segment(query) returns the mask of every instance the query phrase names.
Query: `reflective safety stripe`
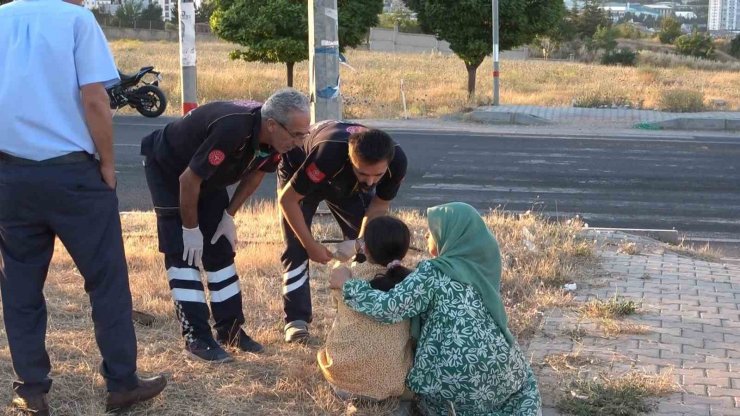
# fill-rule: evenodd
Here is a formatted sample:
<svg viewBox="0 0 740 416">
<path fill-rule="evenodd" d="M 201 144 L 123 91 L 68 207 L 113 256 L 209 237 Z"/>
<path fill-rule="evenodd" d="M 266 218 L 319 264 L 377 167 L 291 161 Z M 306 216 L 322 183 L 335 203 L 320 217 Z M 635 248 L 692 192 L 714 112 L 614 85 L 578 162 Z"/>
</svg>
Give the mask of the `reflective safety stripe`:
<svg viewBox="0 0 740 416">
<path fill-rule="evenodd" d="M 211 302 L 216 303 L 222 302 L 240 293 L 240 288 L 239 281 L 237 281 L 217 291 L 209 291 L 210 298 Z"/>
<path fill-rule="evenodd" d="M 293 291 L 297 289 L 303 285 L 306 281 L 308 277 L 308 272 L 306 272 L 300 279 L 295 282 L 288 285 L 283 286 L 283 290 L 282 291 L 283 295 L 284 295 Z"/>
<path fill-rule="evenodd" d="M 223 281 L 235 275 L 236 275 L 236 269 L 234 263 L 220 270 L 211 272 L 206 272 L 208 281 L 210 283 L 218 283 Z"/>
<path fill-rule="evenodd" d="M 200 290 L 188 289 L 175 288 L 171 290 L 172 296 L 175 301 L 181 301 L 194 302 L 205 303 L 206 301 L 204 292 Z"/>
<path fill-rule="evenodd" d="M 306 260 L 297 268 L 289 271 L 283 274 L 283 280 L 286 281 L 299 275 L 305 271 L 308 263 L 308 260 Z"/>
<path fill-rule="evenodd" d="M 181 268 L 171 267 L 167 270 L 168 280 L 172 280 L 174 279 L 178 280 L 191 281 L 200 281 L 200 274 L 197 269 L 189 268 Z"/>
</svg>

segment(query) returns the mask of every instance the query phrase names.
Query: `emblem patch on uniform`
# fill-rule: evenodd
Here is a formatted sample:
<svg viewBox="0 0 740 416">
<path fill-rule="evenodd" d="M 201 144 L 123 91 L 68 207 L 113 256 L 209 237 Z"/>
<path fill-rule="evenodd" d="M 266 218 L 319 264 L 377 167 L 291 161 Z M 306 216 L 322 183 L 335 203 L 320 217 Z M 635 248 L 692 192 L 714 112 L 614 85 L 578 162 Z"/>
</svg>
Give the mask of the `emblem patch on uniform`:
<svg viewBox="0 0 740 416">
<path fill-rule="evenodd" d="M 225 159 L 225 155 L 223 151 L 219 150 L 213 150 L 208 154 L 208 159 L 209 163 L 213 166 L 219 166 Z"/>
<path fill-rule="evenodd" d="M 306 169 L 306 173 L 310 180 L 315 183 L 319 183 L 320 182 L 325 178 L 325 174 L 317 167 L 315 163 L 311 163 Z"/>
<path fill-rule="evenodd" d="M 367 131 L 368 130 L 366 127 L 360 126 L 350 126 L 346 128 L 346 131 L 351 134 L 353 134 Z"/>
</svg>

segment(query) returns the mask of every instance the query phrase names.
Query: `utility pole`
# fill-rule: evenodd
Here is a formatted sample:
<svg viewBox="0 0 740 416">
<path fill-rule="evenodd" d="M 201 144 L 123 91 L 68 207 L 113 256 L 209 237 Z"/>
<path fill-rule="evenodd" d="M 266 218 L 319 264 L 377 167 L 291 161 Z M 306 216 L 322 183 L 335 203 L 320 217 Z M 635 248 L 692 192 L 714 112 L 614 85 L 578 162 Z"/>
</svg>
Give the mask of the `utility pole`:
<svg viewBox="0 0 740 416">
<path fill-rule="evenodd" d="M 195 40 L 195 10 L 193 0 L 178 0 L 179 22 L 179 32 L 181 75 L 182 109 L 183 115 L 197 107 L 196 45 Z"/>
<path fill-rule="evenodd" d="M 341 120 L 342 116 L 339 77 L 339 56 L 337 0 L 309 0 L 308 5 L 309 35 L 309 82 L 311 102 L 311 123 L 329 119 Z"/>
<path fill-rule="evenodd" d="M 500 72 L 499 53 L 499 4 L 498 0 L 492 0 L 492 20 L 493 42 L 493 101 L 493 106 L 499 106 L 499 76 Z"/>
</svg>

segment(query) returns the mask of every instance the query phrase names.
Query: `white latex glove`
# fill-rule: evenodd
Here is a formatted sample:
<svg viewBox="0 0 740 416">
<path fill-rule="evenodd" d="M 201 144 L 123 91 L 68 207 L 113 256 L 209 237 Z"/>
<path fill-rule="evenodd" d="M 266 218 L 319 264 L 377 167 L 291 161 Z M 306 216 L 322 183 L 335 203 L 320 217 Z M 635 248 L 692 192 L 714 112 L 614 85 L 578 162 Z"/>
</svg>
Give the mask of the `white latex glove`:
<svg viewBox="0 0 740 416">
<path fill-rule="evenodd" d="M 346 240 L 336 245 L 336 249 L 334 253 L 334 258 L 341 262 L 345 262 L 349 260 L 357 253 L 356 248 L 356 240 Z"/>
<path fill-rule="evenodd" d="M 211 241 L 212 245 L 216 243 L 218 239 L 222 236 L 224 236 L 232 246 L 232 251 L 235 251 L 235 247 L 237 242 L 237 235 L 236 226 L 234 221 L 234 217 L 228 214 L 228 213 L 225 209 L 222 218 Z"/>
<path fill-rule="evenodd" d="M 183 260 L 187 262 L 188 265 L 195 266 L 201 269 L 202 265 L 203 241 L 203 237 L 202 233 L 198 227 L 192 228 L 187 228 L 183 226 L 182 228 L 183 232 L 183 244 L 184 248 L 183 255 Z"/>
</svg>

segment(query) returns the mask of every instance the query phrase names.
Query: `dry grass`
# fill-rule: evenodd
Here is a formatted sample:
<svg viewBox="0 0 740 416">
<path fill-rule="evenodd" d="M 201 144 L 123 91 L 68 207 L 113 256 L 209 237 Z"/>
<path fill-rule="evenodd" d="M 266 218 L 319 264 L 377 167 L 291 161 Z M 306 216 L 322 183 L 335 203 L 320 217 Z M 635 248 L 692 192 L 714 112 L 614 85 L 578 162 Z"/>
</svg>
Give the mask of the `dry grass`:
<svg viewBox="0 0 740 416">
<path fill-rule="evenodd" d="M 582 316 L 590 318 L 594 318 L 613 319 L 631 315 L 637 312 L 638 306 L 633 300 L 629 300 L 621 299 L 616 296 L 605 301 L 606 300 L 599 299 L 590 301 L 580 307 L 580 311 Z"/>
<path fill-rule="evenodd" d="M 633 322 L 629 322 L 605 318 L 598 321 L 598 326 L 603 332 L 605 336 L 612 337 L 620 335 L 643 335 L 651 332 L 650 327 L 642 324 L 637 324 Z"/>
<path fill-rule="evenodd" d="M 598 365 L 602 362 L 597 358 L 584 355 L 579 351 L 568 353 L 548 354 L 543 360 L 543 364 L 548 366 L 557 373 L 562 373 L 579 371 L 585 367 Z"/>
<path fill-rule="evenodd" d="M 668 246 L 668 251 L 688 257 L 709 262 L 720 262 L 722 256 L 720 252 L 708 243 L 699 247 L 693 247 L 684 241 L 681 241 L 681 243 L 675 246 Z"/>
<path fill-rule="evenodd" d="M 624 241 L 620 243 L 617 252 L 622 253 L 630 255 L 636 255 L 640 253 L 640 251 L 636 243 L 634 242 Z"/>
<path fill-rule="evenodd" d="M 655 408 L 653 397 L 665 396 L 679 390 L 673 379 L 672 372 L 665 372 L 658 375 L 653 375 L 632 371 L 618 377 L 610 375 L 604 375 L 590 379 L 577 379 L 571 383 L 569 391 L 561 398 L 557 404 L 558 409 L 567 414 L 578 416 L 607 415 L 634 416 L 649 412 Z"/>
<path fill-rule="evenodd" d="M 686 68 L 652 68 L 648 77 L 644 69 L 546 61 L 502 61 L 501 103 L 516 105 L 571 106 L 574 98 L 598 95 L 605 91 L 644 108 L 658 108 L 662 90 L 668 87 L 700 91 L 708 101 L 719 99 L 727 101 L 727 110 L 740 109 L 740 71 L 704 71 Z M 345 118 L 398 118 L 404 116 L 399 85 L 403 81 L 409 117 L 433 117 L 457 112 L 469 107 L 466 90 L 466 70 L 461 60 L 454 55 L 424 54 L 399 54 L 351 50 L 345 55 L 356 71 L 343 66 L 341 70 Z M 285 85 L 286 75 L 285 65 L 252 63 L 230 60 L 227 55 L 235 46 L 222 42 L 204 41 L 198 43 L 198 101 L 203 102 L 221 99 L 248 98 L 262 100 L 272 91 Z M 181 109 L 178 44 L 171 42 L 147 42 L 124 40 L 110 42 L 120 69 L 132 72 L 145 65 L 154 65 L 165 77 L 162 85 L 171 102 L 167 114 L 178 114 Z M 477 79 L 479 94 L 476 104 L 490 103 L 490 59 L 486 59 L 479 68 Z M 307 91 L 307 61 L 295 65 L 295 87 Z"/>
<path fill-rule="evenodd" d="M 324 266 L 313 267 L 314 322 L 311 329 L 316 341 L 307 346 L 289 345 L 282 342 L 282 303 L 280 297 L 280 234 L 275 207 L 271 204 L 259 204 L 243 210 L 237 217 L 240 240 L 236 262 L 240 274 L 248 332 L 266 346 L 266 354 L 258 356 L 236 353 L 235 363 L 214 366 L 185 360 L 181 352 L 183 345 L 174 315 L 161 256 L 157 249 L 154 213 L 128 213 L 123 215 L 124 236 L 135 308 L 153 314 L 156 318 L 152 327 L 137 327 L 140 372 L 144 374 L 165 373 L 171 382 L 163 397 L 146 406 L 139 406 L 130 414 L 175 415 L 339 415 L 347 411 L 344 403 L 335 398 L 319 372 L 315 360 L 316 351 L 332 322 L 334 313 L 329 301 Z M 583 266 L 592 261 L 592 248 L 577 238 L 580 224 L 559 225 L 546 223 L 533 216 L 514 217 L 492 212 L 485 219 L 496 234 L 509 261 L 504 273 L 503 288 L 513 331 L 522 339 L 532 332 L 542 309 L 554 304 L 567 303 L 570 297 L 559 289 L 560 281 L 576 279 L 583 275 Z M 100 358 L 94 341 L 88 301 L 82 287 L 82 280 L 61 244 L 57 244 L 46 288 L 49 313 L 47 345 L 53 364 L 54 385 L 50 398 L 55 415 L 101 415 L 105 384 L 96 371 Z M 13 377 L 6 337 L 0 336 L 0 383 L 9 387 Z M 424 218 L 414 212 L 402 212 L 398 215 L 408 222 L 414 233 L 414 246 L 423 247 Z M 338 227 L 323 220 L 316 220 L 313 233 L 320 239 L 340 237 Z M 359 407 L 355 415 L 384 415 L 392 408 L 393 403 L 372 407 Z M 11 394 L 10 388 L 0 389 L 0 402 L 9 403 Z M 524 244 L 522 231 L 526 226 L 528 237 L 537 249 L 532 250 Z M 8 407 L 2 414 L 14 414 Z"/>
</svg>

